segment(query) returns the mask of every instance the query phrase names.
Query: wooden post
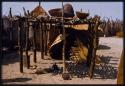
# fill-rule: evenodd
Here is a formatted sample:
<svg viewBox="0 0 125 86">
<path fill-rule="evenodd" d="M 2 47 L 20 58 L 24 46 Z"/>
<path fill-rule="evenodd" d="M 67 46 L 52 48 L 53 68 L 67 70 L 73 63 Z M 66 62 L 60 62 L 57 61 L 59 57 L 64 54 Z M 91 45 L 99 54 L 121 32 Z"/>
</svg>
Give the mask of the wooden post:
<svg viewBox="0 0 125 86">
<path fill-rule="evenodd" d="M 47 52 L 48 54 L 48 50 L 49 38 L 49 34 L 50 24 L 47 24 L 47 44 L 46 49 L 47 47 Z"/>
<path fill-rule="evenodd" d="M 89 39 L 89 43 L 88 52 L 89 53 L 87 57 L 87 67 L 90 67 L 92 57 L 93 45 L 93 38 L 94 30 L 93 29 L 94 25 L 90 22 L 89 21 L 89 26 L 88 30 L 90 35 Z"/>
<path fill-rule="evenodd" d="M 14 45 L 13 45 L 15 40 L 14 37 L 13 28 L 14 30 L 13 25 L 14 27 L 14 21 L 11 21 L 11 47 L 13 50 Z"/>
<path fill-rule="evenodd" d="M 44 50 L 45 52 L 44 45 L 44 23 L 42 23 L 42 54 L 44 59 Z"/>
<path fill-rule="evenodd" d="M 50 31 L 51 27 L 50 26 L 51 24 L 49 22 L 47 32 L 47 52 L 49 49 L 50 37 Z"/>
<path fill-rule="evenodd" d="M 44 26 L 44 39 L 45 39 L 44 43 L 45 55 L 47 55 L 47 23 L 45 21 Z"/>
<path fill-rule="evenodd" d="M 25 51 L 26 55 L 26 62 L 27 64 L 26 65 L 29 70 L 30 67 L 30 59 L 28 55 L 28 51 L 29 39 L 28 34 L 29 36 L 29 25 L 27 19 L 26 19 L 25 23 L 26 35 L 26 47 Z"/>
<path fill-rule="evenodd" d="M 62 53 L 63 65 L 63 73 L 66 73 L 65 60 L 65 42 L 66 42 L 65 38 L 65 34 L 64 21 L 64 14 L 63 10 L 64 12 L 63 1 L 62 3 L 62 22 L 63 34 L 63 46 Z"/>
<path fill-rule="evenodd" d="M 12 12 L 11 7 L 9 13 L 10 18 L 12 18 Z"/>
<path fill-rule="evenodd" d="M 9 44 L 11 44 L 11 48 L 12 48 L 13 36 L 13 32 L 12 34 L 13 30 L 12 25 L 13 21 L 11 20 L 12 18 L 12 9 L 10 7 L 9 13 L 10 23 L 11 23 L 9 35 L 10 35 L 10 39 L 11 43 Z"/>
<path fill-rule="evenodd" d="M 33 34 L 34 32 L 33 37 L 33 46 L 34 58 L 33 59 L 35 60 L 33 60 L 36 64 L 36 22 L 34 22 L 35 24 L 35 28 L 33 28 Z"/>
<path fill-rule="evenodd" d="M 40 7 L 41 3 L 39 0 L 39 5 Z"/>
<path fill-rule="evenodd" d="M 69 80 L 70 78 L 70 77 L 69 73 L 66 72 L 66 68 L 65 57 L 65 49 L 66 39 L 65 35 L 66 36 L 65 32 L 64 23 L 64 12 L 63 1 L 62 3 L 62 21 L 63 35 L 63 47 L 62 52 L 63 66 L 63 72 L 62 76 L 64 80 Z"/>
<path fill-rule="evenodd" d="M 21 26 L 19 25 L 20 19 L 18 22 L 18 45 L 19 49 L 20 61 L 20 72 L 23 73 L 23 55 L 22 48 L 21 35 Z"/>
<path fill-rule="evenodd" d="M 39 24 L 40 28 L 40 47 L 41 55 L 41 59 L 44 59 L 43 48 L 43 37 L 42 28 L 42 24 L 43 23 L 39 22 L 40 26 Z"/>
<path fill-rule="evenodd" d="M 27 12 L 28 16 L 30 16 L 30 13 L 28 9 Z"/>
<path fill-rule="evenodd" d="M 121 57 L 120 60 L 118 68 L 117 80 L 117 84 L 123 84 L 124 82 L 124 67 L 123 69 L 124 65 L 124 55 L 123 57 L 124 53 L 122 49 L 122 53 L 120 57 Z"/>
<path fill-rule="evenodd" d="M 29 15 L 27 14 L 25 8 L 23 6 L 24 16 L 25 16 Z"/>
<path fill-rule="evenodd" d="M 49 48 L 52 42 L 52 23 L 50 23 L 49 34 Z"/>
<path fill-rule="evenodd" d="M 97 47 L 97 40 L 98 28 L 100 17 L 97 17 L 97 19 L 95 23 L 94 30 L 94 35 L 93 42 L 93 46 L 92 57 L 90 66 L 89 73 L 90 78 L 94 77 L 93 76 L 93 75 L 95 64 L 96 53 Z"/>
</svg>

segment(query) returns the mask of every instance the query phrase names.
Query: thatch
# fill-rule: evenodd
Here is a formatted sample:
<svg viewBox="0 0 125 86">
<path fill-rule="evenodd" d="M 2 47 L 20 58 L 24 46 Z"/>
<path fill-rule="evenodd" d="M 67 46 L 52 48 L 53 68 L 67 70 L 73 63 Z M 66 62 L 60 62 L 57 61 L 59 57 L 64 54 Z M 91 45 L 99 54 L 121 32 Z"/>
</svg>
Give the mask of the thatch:
<svg viewBox="0 0 125 86">
<path fill-rule="evenodd" d="M 34 17 L 38 17 L 39 15 L 48 16 L 47 12 L 40 6 L 37 6 L 36 8 L 31 11 L 31 15 Z"/>
<path fill-rule="evenodd" d="M 74 10 L 71 4 L 66 4 L 62 7 L 64 7 L 64 13 L 71 13 L 74 17 Z"/>
<path fill-rule="evenodd" d="M 87 18 L 89 15 L 89 13 L 87 13 L 76 11 L 76 14 L 78 18 L 83 19 Z"/>
<path fill-rule="evenodd" d="M 48 11 L 51 16 L 58 17 L 62 17 L 62 9 L 60 8 L 54 8 L 56 9 L 51 9 Z"/>
<path fill-rule="evenodd" d="M 69 17 L 74 17 L 75 16 L 74 11 L 72 5 L 68 4 L 66 4 L 62 7 L 64 7 L 64 17 L 68 18 Z M 51 16 L 58 17 L 62 17 L 62 8 L 54 8 L 56 9 L 51 9 L 48 11 Z"/>
</svg>

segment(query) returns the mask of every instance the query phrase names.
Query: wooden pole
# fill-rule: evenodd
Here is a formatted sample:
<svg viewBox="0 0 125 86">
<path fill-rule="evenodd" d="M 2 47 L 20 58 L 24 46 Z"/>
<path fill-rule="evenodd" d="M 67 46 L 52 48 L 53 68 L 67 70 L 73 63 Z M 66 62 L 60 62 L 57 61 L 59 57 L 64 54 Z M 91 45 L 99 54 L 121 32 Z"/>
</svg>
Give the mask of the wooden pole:
<svg viewBox="0 0 125 86">
<path fill-rule="evenodd" d="M 45 55 L 47 55 L 47 23 L 44 23 L 44 31 L 45 35 L 44 33 L 45 42 L 44 40 L 45 50 Z"/>
<path fill-rule="evenodd" d="M 12 12 L 11 7 L 9 13 L 10 18 L 12 18 Z"/>
<path fill-rule="evenodd" d="M 62 52 L 63 66 L 63 72 L 62 76 L 64 80 L 68 80 L 71 79 L 69 73 L 66 72 L 66 68 L 65 57 L 65 47 L 66 41 L 65 37 L 66 33 L 65 35 L 64 21 L 64 12 L 63 1 L 62 4 L 62 21 L 63 35 L 63 47 Z"/>
<path fill-rule="evenodd" d="M 33 34 L 34 32 L 33 37 L 33 48 L 34 56 L 34 60 L 33 60 L 36 64 L 36 29 L 35 31 L 36 27 L 36 23 L 35 25 L 35 29 L 34 27 L 33 30 Z"/>
<path fill-rule="evenodd" d="M 23 6 L 24 16 L 28 16 L 27 15 L 25 8 Z"/>
<path fill-rule="evenodd" d="M 44 23 L 42 23 L 42 47 L 43 57 L 44 55 L 45 49 L 44 45 L 46 44 L 44 44 L 45 40 L 45 36 L 44 32 L 45 26 L 44 28 Z"/>
<path fill-rule="evenodd" d="M 94 32 L 93 45 L 92 57 L 90 66 L 89 73 L 90 78 L 94 77 L 93 76 L 93 75 L 95 64 L 96 53 L 97 47 L 97 40 L 98 32 L 98 28 L 100 17 L 97 17 L 94 28 Z"/>
<path fill-rule="evenodd" d="M 64 12 L 63 1 L 62 3 L 62 22 L 63 34 L 63 46 L 62 53 L 63 65 L 63 73 L 66 73 L 65 60 L 65 42 L 66 44 L 65 38 L 65 34 L 64 21 Z"/>
<path fill-rule="evenodd" d="M 44 59 L 43 48 L 43 38 L 42 27 L 42 23 L 40 22 L 39 21 L 40 25 L 40 47 L 41 55 L 41 59 Z"/>
<path fill-rule="evenodd" d="M 25 49 L 26 56 L 26 62 L 27 64 L 26 65 L 29 70 L 30 67 L 30 60 L 28 59 L 30 59 L 28 55 L 28 51 L 29 39 L 28 34 L 29 36 L 29 25 L 27 19 L 26 19 L 25 23 L 26 35 L 26 51 Z"/>
<path fill-rule="evenodd" d="M 21 37 L 21 26 L 19 26 L 19 24 L 20 20 L 19 19 L 18 26 L 18 43 L 19 49 L 20 61 L 20 72 L 23 73 L 23 54 L 22 50 Z"/>
<path fill-rule="evenodd" d="M 50 37 L 49 39 L 50 35 L 49 37 L 50 27 L 50 23 L 48 24 L 47 33 L 47 52 L 49 50 L 49 46 L 50 40 L 49 41 Z"/>
<path fill-rule="evenodd" d="M 52 23 L 50 23 L 49 34 L 49 48 L 52 42 L 52 31 L 53 27 L 52 29 Z"/>
<path fill-rule="evenodd" d="M 120 60 L 118 68 L 117 79 L 117 84 L 123 84 L 124 82 L 124 67 L 123 69 L 124 65 L 124 55 L 123 57 L 124 53 L 122 49 L 122 53 L 120 57 L 121 57 Z"/>
<path fill-rule="evenodd" d="M 28 9 L 27 12 L 28 16 L 30 16 L 30 13 Z"/>
<path fill-rule="evenodd" d="M 39 0 L 39 5 L 40 7 L 41 3 Z"/>
</svg>

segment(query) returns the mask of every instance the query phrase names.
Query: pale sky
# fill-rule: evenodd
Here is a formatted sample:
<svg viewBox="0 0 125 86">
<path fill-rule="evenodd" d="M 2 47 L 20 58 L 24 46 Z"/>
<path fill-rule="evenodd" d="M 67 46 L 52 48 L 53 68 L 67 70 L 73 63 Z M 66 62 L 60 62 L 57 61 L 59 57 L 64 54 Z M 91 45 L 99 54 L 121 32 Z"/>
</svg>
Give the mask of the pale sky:
<svg viewBox="0 0 125 86">
<path fill-rule="evenodd" d="M 100 17 L 102 18 L 106 17 L 110 18 L 114 20 L 117 18 L 121 20 L 123 20 L 123 2 L 63 2 L 63 4 L 68 3 L 70 3 L 73 7 L 75 12 L 76 11 L 80 11 L 81 7 L 83 12 L 88 12 L 88 9 L 91 17 L 92 15 L 92 17 L 97 14 L 98 15 L 102 16 Z M 23 14 L 23 8 L 21 7 L 25 7 L 25 9 L 31 11 L 37 6 L 38 6 L 39 3 L 37 2 L 2 2 L 2 15 L 8 15 L 10 6 L 12 9 L 12 14 L 15 15 L 19 15 L 21 13 L 22 16 Z M 44 8 L 47 13 L 48 13 L 48 10 L 55 8 L 61 8 L 62 6 L 62 2 L 41 2 L 41 6 Z"/>
</svg>

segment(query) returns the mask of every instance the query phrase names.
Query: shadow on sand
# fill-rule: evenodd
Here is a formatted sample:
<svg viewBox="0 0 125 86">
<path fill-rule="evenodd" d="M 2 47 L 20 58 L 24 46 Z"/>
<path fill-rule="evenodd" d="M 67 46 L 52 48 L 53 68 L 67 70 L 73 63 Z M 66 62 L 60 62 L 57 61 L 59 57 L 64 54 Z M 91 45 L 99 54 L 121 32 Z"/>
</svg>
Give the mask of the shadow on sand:
<svg viewBox="0 0 125 86">
<path fill-rule="evenodd" d="M 97 65 L 95 65 L 94 72 L 93 80 L 94 79 L 116 79 L 117 77 L 117 67 L 114 66 L 114 64 L 108 62 L 112 61 L 111 60 L 111 58 L 114 59 L 112 58 L 116 59 L 116 57 L 112 57 L 106 56 L 107 57 L 102 56 L 101 58 L 100 56 L 101 62 L 101 63 Z M 66 64 L 67 66 L 67 68 L 72 77 L 77 76 L 75 77 L 82 78 L 88 77 L 89 68 L 87 67 L 85 63 L 83 64 L 76 64 L 78 65 L 71 63 Z M 117 60 L 113 61 L 116 63 L 118 62 L 115 62 L 119 60 Z"/>
<path fill-rule="evenodd" d="M 94 71 L 95 75 L 94 73 L 94 79 L 116 79 L 117 77 L 117 69 L 119 68 L 116 67 L 118 60 L 118 58 L 114 57 L 107 56 L 103 56 L 100 58 L 102 62 L 101 61 L 100 65 L 96 66 Z M 113 63 L 109 62 L 111 61 L 115 62 Z"/>
<path fill-rule="evenodd" d="M 2 64 L 5 65 L 11 64 L 17 62 L 19 62 L 20 58 L 20 57 L 17 51 L 8 51 L 7 53 L 3 53 L 2 60 Z"/>
<path fill-rule="evenodd" d="M 95 66 L 94 71 L 94 77 L 92 78 L 97 79 L 116 79 L 117 77 L 117 70 L 118 68 L 114 66 L 118 64 L 117 63 L 119 59 L 119 58 L 107 56 L 101 56 L 100 59 L 101 59 L 101 63 L 100 64 Z M 86 66 L 86 63 L 78 64 L 77 65 L 73 63 L 69 62 L 71 63 L 66 63 L 67 69 L 69 73 L 70 73 L 72 77 L 77 76 L 79 78 L 83 78 L 88 77 L 89 68 Z M 18 56 L 17 52 L 12 52 L 14 53 L 6 54 L 5 55 L 3 59 L 3 64 L 5 65 L 10 64 L 15 62 L 19 62 L 19 54 Z M 45 70 L 45 73 L 51 73 L 51 71 L 48 72 L 49 68 L 46 72 Z M 58 73 L 62 73 L 62 69 L 60 67 L 60 72 Z M 16 81 L 14 80 L 6 80 L 9 81 Z M 20 81 L 21 81 L 20 77 L 19 79 L 16 79 Z M 115 62 L 113 63 L 109 62 L 111 61 Z M 61 64 L 57 62 L 57 65 Z M 23 79 L 26 80 L 28 79 Z"/>
<path fill-rule="evenodd" d="M 15 82 L 25 82 L 33 79 L 29 78 L 14 78 L 12 79 L 2 79 L 2 83 L 6 83 Z"/>
<path fill-rule="evenodd" d="M 117 77 L 117 67 L 114 66 L 117 64 L 118 58 L 114 57 L 106 56 L 101 56 L 100 59 L 101 59 L 101 63 L 97 65 L 97 64 L 95 65 L 93 79 L 116 79 Z M 66 65 L 66 67 L 68 72 L 72 78 L 76 77 L 79 78 L 83 78 L 88 77 L 89 68 L 87 67 L 86 63 L 76 64 L 75 64 L 70 61 L 71 62 L 67 62 Z M 50 71 L 50 68 L 46 68 L 48 69 L 41 69 L 37 71 L 39 75 L 40 74 L 52 73 L 52 75 L 62 74 L 62 70 L 64 69 L 60 68 L 59 68 L 60 70 L 54 73 L 55 72 Z M 114 62 L 113 64 L 109 61 L 114 61 Z M 59 65 L 58 62 L 57 65 Z"/>
<path fill-rule="evenodd" d="M 111 48 L 111 47 L 104 45 L 99 45 L 98 48 L 98 50 L 106 50 Z"/>
</svg>

